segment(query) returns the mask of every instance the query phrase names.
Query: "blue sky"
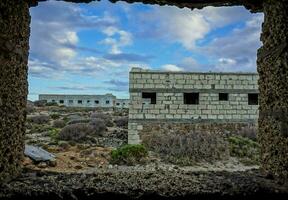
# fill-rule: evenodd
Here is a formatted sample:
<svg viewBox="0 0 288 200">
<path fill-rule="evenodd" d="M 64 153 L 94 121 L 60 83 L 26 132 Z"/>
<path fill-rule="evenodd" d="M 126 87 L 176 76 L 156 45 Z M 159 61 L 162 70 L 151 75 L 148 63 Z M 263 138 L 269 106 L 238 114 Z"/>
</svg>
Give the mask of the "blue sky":
<svg viewBox="0 0 288 200">
<path fill-rule="evenodd" d="M 129 4 L 125 2 L 111 3 L 107 0 L 85 4 L 79 4 L 51 1 L 41 3 L 36 7 L 30 9 L 31 17 L 31 28 L 29 66 L 29 100 L 38 100 L 38 94 L 44 93 L 69 94 L 99 94 L 112 93 L 121 98 L 129 98 L 128 83 L 129 70 L 133 67 L 138 67 L 161 70 L 174 71 L 243 71 L 256 72 L 256 53 L 261 44 L 259 38 L 263 14 L 252 14 L 243 7 L 223 7 L 219 8 L 209 7 L 199 10 L 182 9 L 170 6 L 145 5 L 141 3 Z"/>
</svg>

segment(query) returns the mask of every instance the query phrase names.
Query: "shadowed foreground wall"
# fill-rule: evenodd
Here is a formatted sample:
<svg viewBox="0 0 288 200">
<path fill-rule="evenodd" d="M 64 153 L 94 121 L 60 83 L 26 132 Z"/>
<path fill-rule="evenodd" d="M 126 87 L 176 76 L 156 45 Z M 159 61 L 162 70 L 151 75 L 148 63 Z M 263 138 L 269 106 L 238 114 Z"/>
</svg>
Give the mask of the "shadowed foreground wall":
<svg viewBox="0 0 288 200">
<path fill-rule="evenodd" d="M 264 45 L 258 52 L 258 71 L 260 78 L 259 82 L 260 100 L 259 132 L 259 137 L 262 148 L 262 167 L 268 172 L 279 177 L 288 178 L 288 121 L 287 117 L 288 101 L 288 47 L 287 49 L 288 37 L 287 0 L 267 0 L 264 6 L 265 20 L 263 28 L 262 40 Z M 0 3 L 0 182 L 7 179 L 16 176 L 20 170 L 20 161 L 23 154 L 25 128 L 24 130 L 25 115 L 24 111 L 27 97 L 27 67 L 28 53 L 29 25 L 30 19 L 29 15 L 28 2 L 32 5 L 37 5 L 38 0 L 1 0 Z M 264 2 L 260 0 L 250 1 L 246 0 L 240 1 L 225 0 L 225 2 L 218 5 L 236 5 L 251 1 L 252 11 L 258 11 L 262 6 L 258 7 Z M 215 5 L 212 1 L 191 1 L 191 8 L 196 4 L 202 4 L 198 6 Z M 89 2 L 92 0 L 71 0 L 77 2 Z M 174 0 L 168 1 L 164 0 L 163 4 L 170 2 L 176 4 Z M 190 4 L 180 4 L 189 8 Z M 155 0 L 155 3 L 161 3 Z"/>
<path fill-rule="evenodd" d="M 259 132 L 259 139 L 262 148 L 261 152 L 262 168 L 267 172 L 279 178 L 284 178 L 288 179 L 288 46 L 288 0 L 284 0 L 280 1 L 274 1 L 273 4 L 265 3 L 264 8 L 265 20 L 263 26 L 261 38 L 264 46 L 258 50 L 258 58 L 257 62 L 258 66 L 258 72 L 260 77 L 259 81 L 260 101 Z"/>
<path fill-rule="evenodd" d="M 25 112 L 27 93 L 27 66 L 29 42 L 29 28 L 30 18 L 28 4 L 22 1 L 1 0 L 0 3 L 0 182 L 7 180 L 16 176 L 19 174 L 21 167 L 21 160 L 23 156 L 25 126 L 24 128 L 25 118 Z"/>
</svg>

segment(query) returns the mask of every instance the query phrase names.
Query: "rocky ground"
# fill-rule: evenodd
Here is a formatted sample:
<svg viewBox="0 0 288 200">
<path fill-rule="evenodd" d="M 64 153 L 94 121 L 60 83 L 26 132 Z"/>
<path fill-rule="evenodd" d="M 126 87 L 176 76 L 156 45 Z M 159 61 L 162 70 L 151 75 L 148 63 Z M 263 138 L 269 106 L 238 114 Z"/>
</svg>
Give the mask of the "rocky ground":
<svg viewBox="0 0 288 200">
<path fill-rule="evenodd" d="M 260 196 L 276 199 L 283 198 L 287 198 L 288 193 L 287 189 L 287 185 L 279 185 L 274 181 L 266 178 L 261 175 L 258 170 L 250 170 L 242 172 L 212 171 L 185 171 L 177 168 L 168 170 L 159 168 L 154 171 L 113 171 L 105 171 L 94 173 L 55 173 L 39 171 L 26 171 L 16 180 L 2 186 L 0 190 L 0 199 L 7 199 L 17 198 L 26 199 L 93 199 L 97 198 L 108 199 L 130 199 L 134 198 L 141 199 L 158 199 L 185 198 L 204 199 L 231 198 L 235 199 L 237 197 L 246 198 L 254 198 Z"/>
<path fill-rule="evenodd" d="M 248 134 L 251 138 L 242 139 L 232 136 L 227 144 L 228 158 L 210 161 L 205 160 L 194 162 L 188 165 L 179 164 L 177 156 L 169 160 L 148 148 L 148 155 L 143 162 L 130 166 L 111 162 L 111 152 L 127 143 L 128 110 L 93 110 L 77 108 L 73 109 L 56 106 L 32 106 L 28 113 L 26 143 L 41 147 L 56 156 L 55 162 L 36 162 L 27 157 L 23 160 L 24 170 L 20 177 L 0 187 L 0 199 L 10 199 L 14 198 L 27 199 L 85 199 L 106 198 L 128 199 L 132 198 L 149 199 L 160 199 L 177 197 L 203 199 L 214 199 L 218 197 L 252 197 L 263 195 L 273 197 L 285 197 L 288 193 L 288 186 L 275 181 L 268 176 L 264 177 L 260 172 L 257 159 L 258 150 L 254 131 Z M 88 124 L 95 116 L 103 118 L 105 125 L 105 130 L 99 134 L 88 136 L 79 140 L 76 132 L 76 139 L 66 140 L 60 137 L 62 130 L 70 124 L 77 123 Z"/>
</svg>

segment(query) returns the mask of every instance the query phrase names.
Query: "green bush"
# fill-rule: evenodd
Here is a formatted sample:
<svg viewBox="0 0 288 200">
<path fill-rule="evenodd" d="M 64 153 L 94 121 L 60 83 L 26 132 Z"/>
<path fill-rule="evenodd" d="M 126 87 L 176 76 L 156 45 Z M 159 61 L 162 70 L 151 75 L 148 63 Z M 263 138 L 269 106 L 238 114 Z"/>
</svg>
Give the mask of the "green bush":
<svg viewBox="0 0 288 200">
<path fill-rule="evenodd" d="M 55 102 L 49 102 L 44 105 L 46 106 L 57 106 L 59 105 Z"/>
<path fill-rule="evenodd" d="M 57 140 L 58 140 L 59 136 L 60 129 L 56 128 L 52 128 L 54 129 L 49 130 L 48 134 L 52 139 Z"/>
<path fill-rule="evenodd" d="M 204 161 L 208 162 L 212 162 L 218 160 L 229 159 L 229 148 L 228 143 L 222 135 L 214 133 L 204 132 L 191 132 L 183 134 L 174 132 L 172 133 L 160 134 L 158 133 L 150 134 L 143 137 L 143 143 L 148 149 L 158 153 L 163 160 L 174 164 L 183 165 L 181 166 L 189 165 L 193 165 L 198 162 Z"/>
<path fill-rule="evenodd" d="M 129 144 L 121 147 L 116 150 L 113 150 L 111 153 L 111 162 L 114 164 L 119 164 L 134 165 L 138 163 L 142 163 L 148 155 L 148 151 L 146 149 L 143 145 L 133 145 Z"/>
<path fill-rule="evenodd" d="M 259 144 L 251 139 L 240 136 L 232 136 L 228 138 L 229 143 L 230 153 L 231 156 L 240 158 L 240 161 L 242 161 L 246 164 L 258 164 L 259 160 L 260 151 L 259 150 Z"/>
</svg>

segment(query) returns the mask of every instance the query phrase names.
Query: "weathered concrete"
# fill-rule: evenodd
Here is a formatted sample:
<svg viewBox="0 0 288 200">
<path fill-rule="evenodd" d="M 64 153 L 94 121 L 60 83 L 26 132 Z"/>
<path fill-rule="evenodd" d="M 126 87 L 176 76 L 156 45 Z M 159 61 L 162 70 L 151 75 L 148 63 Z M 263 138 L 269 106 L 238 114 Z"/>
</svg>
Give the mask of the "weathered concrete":
<svg viewBox="0 0 288 200">
<path fill-rule="evenodd" d="M 129 108 L 128 143 L 133 144 L 140 143 L 142 139 L 138 126 L 142 126 L 148 120 L 161 121 L 173 125 L 174 122 L 185 123 L 192 123 L 215 122 L 218 124 L 230 122 L 256 122 L 258 118 L 258 101 L 253 105 L 248 98 L 253 94 L 258 98 L 258 74 L 254 73 L 224 73 L 210 72 L 206 73 L 194 72 L 168 72 L 142 69 L 138 68 L 134 68 L 130 71 L 129 80 L 129 84 L 130 98 L 131 102 Z M 155 99 L 152 103 L 150 98 L 145 98 L 146 92 L 155 94 Z M 189 102 L 189 94 L 196 94 L 197 97 L 194 98 L 195 102 Z M 221 98 L 221 94 L 225 94 L 226 99 Z"/>
<path fill-rule="evenodd" d="M 265 20 L 263 26 L 263 32 L 261 36 L 261 39 L 264 45 L 258 51 L 258 70 L 260 78 L 259 80 L 260 100 L 259 136 L 259 140 L 262 147 L 261 158 L 262 156 L 262 166 L 265 171 L 277 177 L 288 179 L 288 45 L 288 1 L 283 0 L 281 1 L 274 1 L 273 4 L 265 2 L 264 7 Z"/>
<path fill-rule="evenodd" d="M 25 109 L 27 101 L 27 91 L 28 87 L 27 78 L 27 67 L 29 43 L 29 25 L 30 21 L 29 8 L 27 3 L 22 1 L 0 0 L 0 5 L 0 182 L 16 176 L 19 174 L 21 167 L 21 160 L 23 156 L 24 144 L 24 137 L 25 129 L 24 125 L 26 118 L 25 113 Z"/>
</svg>

